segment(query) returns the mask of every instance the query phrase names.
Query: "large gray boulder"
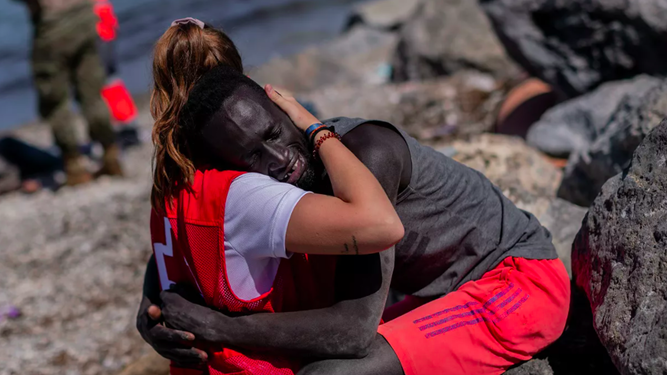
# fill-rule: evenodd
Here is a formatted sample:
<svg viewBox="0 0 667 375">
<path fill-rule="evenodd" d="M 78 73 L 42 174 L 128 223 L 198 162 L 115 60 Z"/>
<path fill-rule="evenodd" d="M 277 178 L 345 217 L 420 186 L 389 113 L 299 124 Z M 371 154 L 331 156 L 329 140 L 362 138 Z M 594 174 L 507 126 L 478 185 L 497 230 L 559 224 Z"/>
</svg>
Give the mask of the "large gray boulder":
<svg viewBox="0 0 667 375">
<path fill-rule="evenodd" d="M 662 0 L 479 0 L 494 26 L 509 55 L 529 72 L 555 87 L 569 98 L 586 93 L 604 82 L 628 78 L 642 73 L 664 76 L 667 72 L 667 25 L 667 2 Z"/>
<path fill-rule="evenodd" d="M 7 193 L 19 189 L 21 185 L 20 173 L 18 169 L 7 161 L 4 158 L 0 157 L 0 194 Z"/>
<path fill-rule="evenodd" d="M 634 151 L 650 131 L 660 124 L 661 120 L 667 117 L 667 80 L 662 81 L 642 95 L 627 94 L 619 104 L 610 119 L 589 147 L 578 150 L 571 155 L 560 187 L 558 191 L 558 196 L 573 203 L 586 207 L 591 204 L 606 181 L 629 166 Z"/>
<path fill-rule="evenodd" d="M 637 149 L 628 170 L 614 177 L 605 184 L 586 217 L 573 247 L 573 272 L 576 283 L 587 295 L 593 314 L 594 328 L 621 374 L 663 374 L 667 372 L 667 269 L 667 179 L 667 120 L 651 132 Z"/>
<path fill-rule="evenodd" d="M 513 77 L 519 69 L 507 56 L 502 46 L 495 35 L 488 20 L 476 2 L 472 0 L 424 0 L 414 15 L 400 30 L 400 40 L 393 61 L 393 77 L 395 81 L 422 80 L 453 73 L 463 69 L 473 69 L 492 74 L 497 77 Z"/>
<path fill-rule="evenodd" d="M 389 81 L 390 75 L 390 62 L 398 41 L 397 34 L 371 28 L 362 24 L 353 28 L 339 38 L 320 46 L 309 48 L 302 52 L 292 56 L 275 58 L 264 64 L 249 70 L 250 77 L 262 84 L 270 83 L 296 93 L 302 93 L 333 85 L 352 85 L 359 86 L 379 84 Z"/>
<path fill-rule="evenodd" d="M 548 360 L 544 359 L 533 359 L 517 366 L 512 368 L 504 373 L 506 375 L 553 375 L 554 371 L 549 364 Z"/>
<path fill-rule="evenodd" d="M 0 319 L 0 374 L 81 375 L 109 375 L 118 373 L 123 367 L 153 350 L 140 337 L 135 327 L 135 319 L 141 294 L 143 273 L 152 251 L 149 227 L 151 177 L 150 173 L 151 143 L 146 143 L 124 154 L 126 178 L 101 178 L 87 185 L 62 188 L 55 192 L 44 190 L 32 195 L 8 194 L 0 198 L 0 305 L 14 305 L 22 311 L 21 319 Z M 43 130 L 48 134 L 50 129 L 44 125 Z"/>
<path fill-rule="evenodd" d="M 563 200 L 556 198 L 550 204 L 545 213 L 538 216 L 540 223 L 549 230 L 552 235 L 552 241 L 559 257 L 565 265 L 569 275 L 572 276 L 571 267 L 571 251 L 574 240 L 581 226 L 582 221 L 588 210 Z"/>
<path fill-rule="evenodd" d="M 342 115 L 387 121 L 398 126 L 419 140 L 426 141 L 459 138 L 490 131 L 495 121 L 497 110 L 504 97 L 505 87 L 490 75 L 477 72 L 460 72 L 452 76 L 430 81 L 379 85 L 332 85 L 300 95 L 299 98 L 313 103 L 321 118 L 333 117 Z"/>
<path fill-rule="evenodd" d="M 418 7 L 420 0 L 375 0 L 377 1 L 365 2 L 355 7 L 348 21 L 346 28 L 350 28 L 358 24 L 363 24 L 372 28 L 384 30 L 395 30 L 408 20 Z"/>
<path fill-rule="evenodd" d="M 587 149 L 602 132 L 608 124 L 623 99 L 627 96 L 643 97 L 646 92 L 660 84 L 663 79 L 642 75 L 633 79 L 606 83 L 590 93 L 564 102 L 549 110 L 528 130 L 527 139 L 528 143 L 546 153 L 558 157 L 567 157 L 577 150 Z"/>
</svg>

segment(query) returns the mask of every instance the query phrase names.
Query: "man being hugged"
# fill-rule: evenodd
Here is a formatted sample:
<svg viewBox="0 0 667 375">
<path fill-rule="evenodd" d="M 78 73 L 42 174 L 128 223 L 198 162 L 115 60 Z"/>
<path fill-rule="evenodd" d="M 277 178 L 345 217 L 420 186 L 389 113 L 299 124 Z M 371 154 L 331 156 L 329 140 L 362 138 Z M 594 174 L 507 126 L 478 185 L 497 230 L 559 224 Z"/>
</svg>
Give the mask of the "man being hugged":
<svg viewBox="0 0 667 375">
<path fill-rule="evenodd" d="M 201 349 L 210 345 L 265 352 L 311 361 L 299 374 L 497 374 L 531 357 L 556 340 L 564 330 L 569 304 L 569 280 L 564 266 L 557 256 L 548 231 L 529 213 L 520 210 L 483 175 L 421 144 L 387 122 L 336 117 L 323 123 L 342 136 L 342 143 L 371 171 L 396 209 L 406 233 L 394 248 L 377 254 L 338 258 L 336 265 L 334 303 L 330 306 L 302 311 L 232 316 L 190 302 L 180 294 L 166 291 L 157 296 L 154 262 L 148 265 L 144 297 L 136 325 L 146 341 L 165 357 L 179 361 L 201 362 L 207 356 Z M 293 171 L 288 180 L 308 190 L 329 194 L 338 189 L 332 175 L 322 172 L 321 160 L 296 145 L 303 139 L 295 125 L 281 121 L 275 105 L 283 108 L 296 124 L 305 113 L 292 98 L 284 97 L 269 88 L 263 96 L 250 80 L 242 82 L 228 97 L 220 98 L 215 106 L 218 111 L 211 124 L 224 135 L 225 160 L 236 169 L 264 174 L 280 180 L 285 170 Z M 230 49 L 220 49 L 207 36 L 207 29 L 189 23 L 178 27 L 199 43 L 179 44 L 169 53 L 181 53 L 183 66 L 200 69 L 198 86 L 213 88 L 228 84 L 228 80 L 205 75 L 211 69 L 188 59 L 187 48 L 201 48 L 212 55 L 229 56 Z M 378 327 L 389 285 L 409 297 L 384 313 L 384 323 Z M 232 100 L 245 110 L 235 111 L 223 104 Z M 325 238 L 332 234 L 322 230 L 318 235 Z M 298 171 L 293 168 L 294 159 L 300 161 Z M 355 253 L 352 245 L 340 250 Z M 166 326 L 154 323 L 164 320 Z"/>
</svg>

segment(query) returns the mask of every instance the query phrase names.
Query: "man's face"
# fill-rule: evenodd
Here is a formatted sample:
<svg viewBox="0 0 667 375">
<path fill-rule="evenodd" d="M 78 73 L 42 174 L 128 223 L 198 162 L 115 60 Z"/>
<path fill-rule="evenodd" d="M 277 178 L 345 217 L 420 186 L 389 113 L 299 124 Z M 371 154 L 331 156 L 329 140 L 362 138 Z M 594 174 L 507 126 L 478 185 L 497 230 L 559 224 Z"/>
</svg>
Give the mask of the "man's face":
<svg viewBox="0 0 667 375">
<path fill-rule="evenodd" d="M 202 131 L 204 141 L 225 166 L 237 170 L 261 173 L 272 177 L 282 182 L 286 182 L 311 191 L 315 181 L 315 173 L 305 137 L 296 127 L 285 113 L 281 110 L 263 93 L 244 85 L 238 88 L 231 97 L 223 103 L 221 108 Z"/>
</svg>

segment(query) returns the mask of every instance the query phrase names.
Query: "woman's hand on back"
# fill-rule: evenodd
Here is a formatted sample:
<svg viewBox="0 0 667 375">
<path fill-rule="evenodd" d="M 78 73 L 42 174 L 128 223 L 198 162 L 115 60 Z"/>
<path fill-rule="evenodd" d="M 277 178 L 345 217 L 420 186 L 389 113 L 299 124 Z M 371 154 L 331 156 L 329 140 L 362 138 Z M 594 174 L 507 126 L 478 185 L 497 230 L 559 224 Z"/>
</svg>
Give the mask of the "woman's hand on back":
<svg viewBox="0 0 667 375">
<path fill-rule="evenodd" d="M 285 95 L 283 95 L 274 89 L 272 85 L 267 84 L 264 88 L 269 98 L 285 112 L 289 116 L 292 121 L 300 130 L 304 131 L 312 125 L 319 122 L 319 120 L 301 105 L 295 98 Z"/>
</svg>

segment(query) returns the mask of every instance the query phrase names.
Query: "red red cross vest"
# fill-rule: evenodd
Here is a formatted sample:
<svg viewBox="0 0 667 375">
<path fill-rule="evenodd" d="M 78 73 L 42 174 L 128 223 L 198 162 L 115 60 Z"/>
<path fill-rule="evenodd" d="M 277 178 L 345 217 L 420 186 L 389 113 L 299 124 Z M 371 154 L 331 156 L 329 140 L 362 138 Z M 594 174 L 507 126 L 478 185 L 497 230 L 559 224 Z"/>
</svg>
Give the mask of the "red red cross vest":
<svg viewBox="0 0 667 375">
<path fill-rule="evenodd" d="M 240 313 L 266 313 L 301 310 L 325 307 L 333 304 L 333 290 L 334 266 L 333 258 L 295 254 L 290 258 L 281 261 L 272 289 L 263 295 L 249 301 L 242 300 L 234 294 L 227 280 L 224 250 L 224 223 L 225 205 L 230 185 L 242 172 L 208 170 L 196 172 L 191 189 L 183 189 L 167 208 L 166 218 L 152 210 L 150 223 L 153 248 L 163 290 L 174 283 L 187 283 L 199 289 L 207 305 L 223 312 Z M 224 348 L 214 353 L 209 353 L 208 370 L 202 372 L 171 367 L 171 375 L 217 374 L 252 375 L 293 375 L 302 364 L 298 360 L 259 353 L 245 352 L 241 353 Z"/>
</svg>

